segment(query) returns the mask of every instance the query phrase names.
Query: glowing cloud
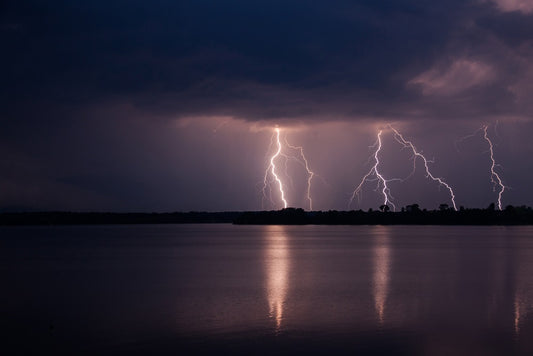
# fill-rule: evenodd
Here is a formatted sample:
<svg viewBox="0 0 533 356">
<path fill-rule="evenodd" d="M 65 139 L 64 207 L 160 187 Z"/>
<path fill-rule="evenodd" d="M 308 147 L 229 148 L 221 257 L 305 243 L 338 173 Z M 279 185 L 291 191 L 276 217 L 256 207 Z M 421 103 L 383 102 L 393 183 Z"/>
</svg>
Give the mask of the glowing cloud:
<svg viewBox="0 0 533 356">
<path fill-rule="evenodd" d="M 420 74 L 407 83 L 409 84 L 421 85 L 423 95 L 453 95 L 475 86 L 480 85 L 489 81 L 494 77 L 493 69 L 488 65 L 480 61 L 465 59 L 460 59 L 455 61 L 447 67 L 443 68 L 439 66 L 433 68 Z"/>
<path fill-rule="evenodd" d="M 518 11 L 526 14 L 533 13 L 533 0 L 491 0 L 498 8 L 501 12 L 511 12 Z"/>
</svg>

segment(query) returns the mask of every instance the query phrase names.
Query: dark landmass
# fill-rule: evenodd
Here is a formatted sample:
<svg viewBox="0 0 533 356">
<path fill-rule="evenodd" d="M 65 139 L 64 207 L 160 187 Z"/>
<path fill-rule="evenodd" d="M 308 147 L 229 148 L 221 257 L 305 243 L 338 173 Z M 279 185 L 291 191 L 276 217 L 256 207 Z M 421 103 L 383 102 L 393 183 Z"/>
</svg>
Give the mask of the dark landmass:
<svg viewBox="0 0 533 356">
<path fill-rule="evenodd" d="M 238 212 L 185 212 L 163 213 L 116 213 L 50 212 L 0 213 L 0 225 L 91 225 L 114 224 L 174 224 L 213 223 L 298 225 L 312 224 L 321 225 L 533 225 L 533 208 L 524 206 L 517 207 L 508 206 L 502 211 L 495 209 L 494 203 L 485 209 L 466 209 L 461 207 L 457 212 L 443 203 L 438 210 L 422 210 L 416 203 L 405 207 L 398 212 L 392 212 L 385 206 L 381 206 L 379 210 L 359 211 L 305 211 L 301 209 L 290 208 L 274 211 Z"/>
<path fill-rule="evenodd" d="M 382 207 L 376 211 L 370 210 L 366 212 L 361 210 L 355 211 L 326 211 L 306 212 L 302 209 L 289 208 L 278 211 L 248 212 L 242 213 L 233 223 L 238 224 L 269 224 L 292 225 L 308 224 L 327 225 L 533 225 L 533 209 L 525 206 L 519 207 L 509 206 L 501 211 L 495 209 L 493 203 L 486 209 L 461 209 L 457 211 L 442 205 L 439 210 L 421 210 L 416 203 L 403 208 L 400 212 L 390 212 L 387 207 Z"/>
</svg>

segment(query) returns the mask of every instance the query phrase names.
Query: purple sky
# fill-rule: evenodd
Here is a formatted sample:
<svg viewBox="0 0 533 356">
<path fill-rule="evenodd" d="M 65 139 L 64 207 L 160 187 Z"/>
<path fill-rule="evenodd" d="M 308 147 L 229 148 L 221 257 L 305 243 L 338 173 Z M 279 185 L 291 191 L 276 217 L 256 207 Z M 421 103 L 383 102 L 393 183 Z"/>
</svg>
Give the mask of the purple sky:
<svg viewBox="0 0 533 356">
<path fill-rule="evenodd" d="M 292 145 L 303 147 L 311 169 L 316 173 L 311 190 L 315 210 L 347 209 L 353 191 L 371 168 L 377 132 L 382 129 L 381 171 L 386 178 L 407 177 L 412 169 L 411 154 L 396 141 L 387 124 L 391 123 L 429 159 L 432 173 L 444 179 L 455 191 L 457 206 L 486 207 L 498 198 L 490 179 L 490 156 L 481 132 L 461 141 L 485 124 L 493 141 L 496 168 L 506 187 L 501 204 L 533 205 L 533 139 L 533 0 L 411 1 L 205 1 L 67 1 L 9 0 L 0 4 L 0 37 L 2 43 L 0 101 L 0 211 L 40 210 L 123 211 L 255 210 L 282 207 L 276 188 L 272 192 L 273 203 L 262 201 L 262 182 L 274 147 L 269 146 L 275 125 Z M 417 170 L 409 180 L 389 184 L 397 208 L 416 202 L 430 210 L 450 201 L 448 191 L 425 177 L 422 162 L 417 160 Z M 305 172 L 299 162 L 279 160 L 289 206 L 307 208 Z M 367 182 L 351 209 L 379 208 L 383 199 L 374 182 Z"/>
</svg>

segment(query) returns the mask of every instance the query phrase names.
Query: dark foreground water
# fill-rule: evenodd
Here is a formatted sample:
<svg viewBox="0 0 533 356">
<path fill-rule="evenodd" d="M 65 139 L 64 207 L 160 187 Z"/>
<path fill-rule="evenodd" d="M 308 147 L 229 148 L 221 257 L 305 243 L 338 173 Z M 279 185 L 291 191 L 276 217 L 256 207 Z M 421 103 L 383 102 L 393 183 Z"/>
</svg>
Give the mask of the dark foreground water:
<svg viewBox="0 0 533 356">
<path fill-rule="evenodd" d="M 150 225 L 146 226 L 35 227 L 0 228 L 0 354 L 289 354 L 301 354 L 488 355 L 531 354 L 533 350 L 533 227 L 357 226 L 290 226 L 174 225 Z"/>
</svg>

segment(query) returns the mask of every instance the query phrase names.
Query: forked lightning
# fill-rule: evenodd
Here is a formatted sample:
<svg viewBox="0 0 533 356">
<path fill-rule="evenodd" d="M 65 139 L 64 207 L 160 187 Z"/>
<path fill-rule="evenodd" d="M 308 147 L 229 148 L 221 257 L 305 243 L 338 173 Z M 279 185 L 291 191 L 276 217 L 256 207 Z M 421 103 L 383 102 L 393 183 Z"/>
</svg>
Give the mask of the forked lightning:
<svg viewBox="0 0 533 356">
<path fill-rule="evenodd" d="M 368 181 L 373 181 L 377 180 L 378 184 L 377 189 L 382 186 L 381 192 L 383 196 L 383 205 L 388 207 L 389 203 L 393 208 L 394 211 L 397 207 L 392 203 L 390 194 L 390 190 L 387 184 L 390 180 L 385 179 L 378 169 L 380 164 L 379 157 L 379 153 L 382 147 L 381 134 L 382 136 L 382 130 L 380 130 L 377 135 L 377 140 L 375 144 L 370 148 L 377 147 L 377 148 L 374 154 L 374 159 L 375 163 L 370 170 L 362 179 L 359 185 L 355 189 L 352 194 L 349 205 L 351 205 L 356 196 L 359 197 L 359 195 L 365 182 Z M 376 177 L 372 179 L 368 178 L 374 176 Z"/>
<path fill-rule="evenodd" d="M 274 181 L 279 191 L 280 199 L 285 209 L 289 206 L 286 197 L 286 189 L 277 171 L 276 161 L 281 157 L 285 158 L 285 175 L 288 175 L 287 170 L 287 162 L 290 160 L 294 160 L 300 164 L 305 169 L 307 176 L 307 181 L 306 198 L 309 204 L 309 209 L 313 210 L 313 201 L 311 195 L 311 184 L 315 173 L 310 168 L 309 163 L 304 153 L 303 147 L 299 146 L 293 146 L 289 144 L 285 136 L 283 145 L 281 138 L 281 128 L 275 127 L 271 142 L 275 144 L 277 148 L 273 155 L 269 158 L 269 164 L 265 172 L 263 183 L 263 203 L 265 199 L 270 200 L 274 205 L 270 193 L 267 197 L 267 189 L 271 194 L 271 189 L 270 184 Z M 297 155 L 292 154 L 290 150 L 299 152 Z M 273 180 L 269 180 L 269 176 L 273 178 Z"/>
</svg>

